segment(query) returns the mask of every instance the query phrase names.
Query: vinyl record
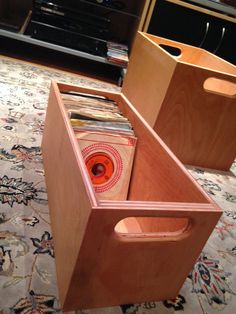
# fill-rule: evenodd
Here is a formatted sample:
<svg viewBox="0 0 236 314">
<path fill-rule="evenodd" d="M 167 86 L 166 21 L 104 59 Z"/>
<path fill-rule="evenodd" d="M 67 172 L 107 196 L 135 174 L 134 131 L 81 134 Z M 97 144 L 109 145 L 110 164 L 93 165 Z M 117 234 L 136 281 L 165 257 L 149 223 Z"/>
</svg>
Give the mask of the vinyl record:
<svg viewBox="0 0 236 314">
<path fill-rule="evenodd" d="M 136 138 L 132 136 L 117 135 L 108 133 L 96 132 L 89 132 L 81 131 L 75 133 L 86 166 L 95 191 L 99 199 L 123 200 L 127 199 L 127 195 L 132 166 L 136 142 Z"/>
<path fill-rule="evenodd" d="M 85 162 L 91 179 L 93 184 L 96 185 L 104 184 L 106 182 L 110 180 L 114 172 L 114 165 L 111 158 L 107 154 L 100 152 L 93 154 L 87 158 Z"/>
<path fill-rule="evenodd" d="M 95 189 L 95 193 L 100 193 L 108 191 L 118 182 L 122 174 L 123 168 L 122 158 L 116 148 L 108 144 L 102 143 L 95 143 L 88 146 L 82 150 L 82 154 L 89 173 L 90 177 Z"/>
</svg>

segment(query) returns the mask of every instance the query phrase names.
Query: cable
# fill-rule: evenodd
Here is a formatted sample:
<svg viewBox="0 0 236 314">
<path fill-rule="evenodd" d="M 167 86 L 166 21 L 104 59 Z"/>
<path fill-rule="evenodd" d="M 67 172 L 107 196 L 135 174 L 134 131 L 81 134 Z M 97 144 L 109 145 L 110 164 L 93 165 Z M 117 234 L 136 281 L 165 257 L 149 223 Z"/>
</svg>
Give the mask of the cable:
<svg viewBox="0 0 236 314">
<path fill-rule="evenodd" d="M 217 52 L 221 45 L 225 34 L 225 27 L 222 27 L 221 37 L 217 46 L 213 52 L 215 54 Z"/>
<path fill-rule="evenodd" d="M 205 33 L 203 38 L 199 46 L 199 48 L 201 48 L 205 41 L 209 30 L 210 23 L 208 22 L 207 21 L 206 26 Z"/>
</svg>

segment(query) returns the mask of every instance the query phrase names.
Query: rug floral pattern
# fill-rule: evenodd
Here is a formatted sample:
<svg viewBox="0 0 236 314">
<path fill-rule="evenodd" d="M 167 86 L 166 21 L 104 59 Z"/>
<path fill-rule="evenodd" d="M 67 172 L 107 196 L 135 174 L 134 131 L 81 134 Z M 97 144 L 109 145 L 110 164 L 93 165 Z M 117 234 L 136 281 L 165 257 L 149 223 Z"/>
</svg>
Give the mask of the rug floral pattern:
<svg viewBox="0 0 236 314">
<path fill-rule="evenodd" d="M 55 268 L 53 240 L 47 203 L 47 194 L 44 179 L 44 173 L 40 148 L 48 97 L 48 93 L 51 78 L 63 82 L 111 90 L 119 90 L 117 86 L 96 80 L 30 64 L 7 58 L 1 56 L 0 61 L 0 310 L 0 314 L 14 313 L 18 314 L 35 313 L 60 313 Z M 235 312 L 236 304 L 236 163 L 234 163 L 230 172 L 226 173 L 191 167 L 186 167 L 197 181 L 218 204 L 224 211 L 222 216 L 199 258 L 176 299 L 159 302 L 148 302 L 140 304 L 128 304 L 109 308 L 77 311 L 77 314 L 165 314 L 178 312 L 206 314 L 215 313 L 231 314 Z"/>
</svg>

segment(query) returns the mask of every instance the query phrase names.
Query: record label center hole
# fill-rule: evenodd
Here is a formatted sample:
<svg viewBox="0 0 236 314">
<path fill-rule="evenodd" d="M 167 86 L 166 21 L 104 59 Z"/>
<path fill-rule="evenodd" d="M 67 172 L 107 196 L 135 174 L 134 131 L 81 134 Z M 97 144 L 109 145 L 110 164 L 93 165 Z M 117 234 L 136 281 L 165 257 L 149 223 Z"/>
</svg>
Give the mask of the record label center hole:
<svg viewBox="0 0 236 314">
<path fill-rule="evenodd" d="M 92 168 L 92 172 L 94 176 L 100 176 L 104 175 L 105 171 L 105 166 L 101 163 L 96 163 Z"/>
</svg>

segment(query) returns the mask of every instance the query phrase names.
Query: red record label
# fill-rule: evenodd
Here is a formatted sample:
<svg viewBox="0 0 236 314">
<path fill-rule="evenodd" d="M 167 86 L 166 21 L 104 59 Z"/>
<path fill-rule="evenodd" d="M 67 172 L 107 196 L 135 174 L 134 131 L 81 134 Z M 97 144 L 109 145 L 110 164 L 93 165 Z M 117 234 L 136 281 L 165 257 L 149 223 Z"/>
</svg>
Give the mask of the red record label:
<svg viewBox="0 0 236 314">
<path fill-rule="evenodd" d="M 91 155 L 87 158 L 85 162 L 92 182 L 93 184 L 97 185 L 106 183 L 111 177 L 114 172 L 114 165 L 110 157 L 106 154 L 101 152 L 98 152 Z"/>
<path fill-rule="evenodd" d="M 120 154 L 116 148 L 110 145 L 103 143 L 95 143 L 88 146 L 82 150 L 82 154 L 90 177 L 94 187 L 96 193 L 101 193 L 105 192 L 109 190 L 118 183 L 122 174 L 123 170 L 123 163 Z"/>
</svg>

